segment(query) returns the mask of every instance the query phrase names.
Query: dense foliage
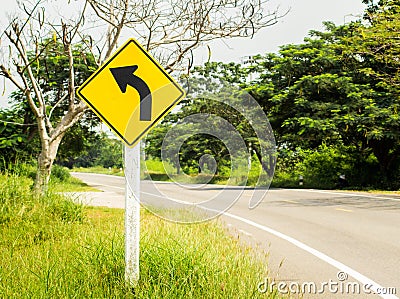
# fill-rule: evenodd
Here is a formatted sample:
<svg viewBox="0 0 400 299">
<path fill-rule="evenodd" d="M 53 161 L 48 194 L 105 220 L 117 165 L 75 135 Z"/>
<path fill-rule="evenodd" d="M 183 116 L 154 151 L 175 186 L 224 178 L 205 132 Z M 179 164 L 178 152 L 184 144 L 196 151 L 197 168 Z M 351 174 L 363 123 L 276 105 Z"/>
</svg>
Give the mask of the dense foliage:
<svg viewBox="0 0 400 299">
<path fill-rule="evenodd" d="M 305 149 L 318 151 L 324 145 L 339 148 L 353 163 L 345 168 L 338 169 L 338 173 L 346 173 L 352 185 L 363 186 L 371 185 L 381 188 L 399 188 L 400 144 L 400 125 L 398 111 L 400 100 L 399 86 L 396 78 L 399 71 L 398 57 L 400 46 L 394 42 L 400 29 L 399 6 L 395 1 L 380 1 L 378 6 L 370 6 L 364 20 L 341 26 L 326 22 L 326 32 L 313 31 L 303 44 L 283 46 L 278 54 L 271 54 L 255 57 L 256 65 L 252 70 L 260 75 L 259 81 L 249 89 L 269 114 L 279 145 L 294 150 L 299 147 Z M 318 171 L 322 176 L 333 167 Z"/>
<path fill-rule="evenodd" d="M 58 157 L 56 163 L 70 168 L 75 167 L 86 167 L 101 166 L 105 168 L 121 168 L 123 165 L 123 158 L 122 143 L 118 140 L 114 138 L 110 138 L 105 132 L 96 132 L 90 134 L 80 130 L 71 130 L 64 140 Z M 68 138 L 70 134 L 75 138 L 84 142 L 80 146 L 80 150 L 73 148 L 78 145 L 72 139 Z M 86 138 L 81 138 L 82 134 Z M 71 151 L 66 151 L 65 149 L 69 149 Z"/>
<path fill-rule="evenodd" d="M 270 53 L 254 56 L 250 65 L 210 63 L 196 69 L 194 77 L 209 78 L 210 83 L 219 78 L 245 89 L 257 100 L 268 116 L 274 132 L 279 152 L 278 165 L 275 180 L 279 185 L 292 186 L 298 185 L 298 177 L 303 175 L 306 187 L 334 188 L 338 186 L 339 175 L 345 175 L 347 181 L 340 186 L 399 189 L 400 185 L 400 124 L 398 112 L 400 104 L 399 64 L 400 46 L 397 39 L 400 28 L 400 5 L 395 1 L 387 0 L 376 4 L 366 1 L 369 5 L 362 20 L 339 26 L 326 22 L 324 32 L 312 31 L 302 44 L 282 46 L 278 53 Z M 213 113 L 225 118 L 237 127 L 248 146 L 253 138 L 251 130 L 224 106 L 197 100 L 184 102 L 182 111 L 169 118 L 152 136 L 156 140 L 162 139 L 162 133 L 190 113 Z M 186 147 L 182 147 L 183 164 L 193 167 L 192 159 L 201 156 L 202 148 L 212 141 L 200 136 L 189 141 L 192 152 L 187 153 Z M 156 156 L 154 141 L 150 141 L 147 146 L 148 152 Z M 253 149 L 257 154 L 257 144 L 253 144 Z M 214 149 L 219 147 L 209 144 Z"/>
</svg>

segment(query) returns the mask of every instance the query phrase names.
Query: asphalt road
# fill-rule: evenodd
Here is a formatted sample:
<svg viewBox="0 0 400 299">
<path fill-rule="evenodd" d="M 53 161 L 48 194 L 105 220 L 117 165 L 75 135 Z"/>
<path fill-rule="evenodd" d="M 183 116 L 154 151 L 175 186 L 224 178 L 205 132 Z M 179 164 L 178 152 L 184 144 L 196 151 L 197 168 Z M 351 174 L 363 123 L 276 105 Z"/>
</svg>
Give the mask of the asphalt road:
<svg viewBox="0 0 400 299">
<path fill-rule="evenodd" d="M 260 277 L 259 290 L 271 289 L 280 290 L 284 293 L 290 290 L 292 294 L 305 290 L 302 298 L 398 298 L 400 291 L 400 196 L 384 194 L 355 193 L 336 191 L 277 189 L 269 190 L 261 203 L 254 209 L 248 209 L 249 199 L 252 195 L 253 189 L 246 189 L 240 195 L 239 199 L 229 210 L 219 217 L 229 229 L 234 234 L 244 241 L 268 253 L 267 263 L 269 270 L 268 276 L 274 279 L 275 284 L 267 283 L 265 277 Z M 224 189 L 220 186 L 210 185 L 200 188 L 196 188 L 168 183 L 157 183 L 153 186 L 148 182 L 142 182 L 141 187 L 142 197 L 145 202 L 159 201 L 162 196 L 180 201 L 201 202 L 221 194 L 220 201 L 228 200 L 237 194 L 237 188 Z M 91 174 L 75 173 L 73 175 L 104 192 L 86 194 L 89 204 L 123 208 L 125 179 L 121 177 Z"/>
</svg>

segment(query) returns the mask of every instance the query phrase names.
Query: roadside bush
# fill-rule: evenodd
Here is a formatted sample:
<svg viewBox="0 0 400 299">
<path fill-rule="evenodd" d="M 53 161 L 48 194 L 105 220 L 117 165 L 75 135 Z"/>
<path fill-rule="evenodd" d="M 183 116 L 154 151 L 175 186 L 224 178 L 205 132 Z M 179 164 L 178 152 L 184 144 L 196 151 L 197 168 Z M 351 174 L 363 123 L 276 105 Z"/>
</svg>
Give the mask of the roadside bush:
<svg viewBox="0 0 400 299">
<path fill-rule="evenodd" d="M 297 188 L 299 187 L 299 183 L 298 176 L 293 172 L 288 172 L 281 169 L 280 168 L 276 168 L 273 179 L 271 185 L 271 187 L 278 188 Z"/>
<path fill-rule="evenodd" d="M 353 155 L 349 155 L 350 148 L 342 147 L 336 147 L 328 146 L 323 144 L 316 150 L 304 150 L 299 148 L 294 151 L 283 150 L 278 157 L 276 170 L 273 182 L 273 187 L 279 187 L 292 188 L 299 187 L 299 177 L 303 176 L 303 183 L 302 187 L 307 188 L 334 189 L 338 187 L 339 175 L 344 175 L 350 184 L 354 174 L 356 160 Z"/>
<path fill-rule="evenodd" d="M 303 174 L 304 178 L 304 185 L 313 187 L 314 188 L 331 189 L 337 187 L 338 183 L 339 175 L 345 175 L 347 179 L 350 177 L 354 168 L 355 161 L 347 153 L 345 148 L 325 146 L 327 145 L 322 145 L 315 151 L 304 151 L 304 158 L 303 162 L 297 165 L 299 174 Z"/>
<path fill-rule="evenodd" d="M 98 138 L 89 145 L 87 153 L 76 158 L 71 160 L 68 166 L 69 168 L 78 167 L 92 167 L 101 166 L 105 168 L 119 168 L 123 167 L 123 147 L 121 142 L 113 138 L 109 138 L 104 132 L 98 136 Z"/>
<path fill-rule="evenodd" d="M 2 174 L 0 178 L 0 224 L 11 222 L 30 225 L 35 225 L 39 228 L 45 230 L 46 225 L 54 221 L 71 222 L 82 222 L 84 218 L 84 209 L 83 205 L 74 203 L 68 198 L 58 193 L 49 192 L 43 196 L 36 195 L 31 189 L 33 181 L 29 178 L 12 174 Z"/>
<path fill-rule="evenodd" d="M 63 182 L 68 181 L 71 177 L 71 176 L 67 168 L 57 165 L 53 165 L 51 173 L 51 178 L 54 179 L 58 179 L 58 180 Z"/>
<path fill-rule="evenodd" d="M 14 163 L 3 160 L 1 164 L 0 171 L 1 173 L 5 173 L 12 174 L 23 177 L 28 177 L 32 179 L 34 179 L 36 175 L 36 170 L 37 164 L 35 160 L 32 160 L 28 162 L 30 163 L 24 162 L 20 162 L 18 161 Z"/>
<path fill-rule="evenodd" d="M 338 188 L 366 190 L 370 189 L 391 190 L 397 190 L 400 184 L 396 178 L 400 177 L 400 170 L 395 173 L 392 178 L 388 178 L 381 174 L 379 162 L 376 157 L 371 153 L 360 154 L 358 150 L 353 147 L 320 145 L 316 150 L 304 150 L 300 148 L 293 151 L 286 149 L 280 150 L 277 162 L 277 166 L 272 185 L 273 187 L 292 188 L 302 187 L 307 188 L 333 189 Z M 339 183 L 339 175 L 345 175 L 346 180 L 344 185 Z M 299 183 L 299 176 L 303 177 L 304 184 L 300 187 Z"/>
</svg>

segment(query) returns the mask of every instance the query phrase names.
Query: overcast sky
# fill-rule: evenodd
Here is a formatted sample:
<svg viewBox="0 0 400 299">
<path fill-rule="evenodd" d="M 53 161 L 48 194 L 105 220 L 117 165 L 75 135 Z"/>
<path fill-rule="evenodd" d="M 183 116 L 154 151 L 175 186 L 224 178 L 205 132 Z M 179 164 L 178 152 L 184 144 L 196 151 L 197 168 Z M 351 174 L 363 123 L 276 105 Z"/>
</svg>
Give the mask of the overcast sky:
<svg viewBox="0 0 400 299">
<path fill-rule="evenodd" d="M 291 43 L 301 43 L 310 30 L 323 30 L 322 21 L 332 21 L 338 25 L 346 23 L 359 17 L 365 8 L 361 0 L 270 0 L 268 5 L 272 10 L 279 6 L 282 13 L 290 9 L 287 15 L 279 20 L 278 24 L 266 28 L 257 33 L 253 39 L 240 39 L 222 40 L 216 41 L 210 44 L 212 52 L 211 60 L 228 62 L 231 61 L 240 62 L 243 56 L 258 54 L 263 54 L 269 52 L 276 52 L 280 45 Z M 17 6 L 17 0 L 1 0 L 2 11 L 0 17 L 4 25 L 9 13 L 16 10 Z M 195 64 L 201 64 L 208 60 L 208 53 L 205 48 L 195 51 Z M 0 105 L 6 101 L 0 95 Z"/>
</svg>

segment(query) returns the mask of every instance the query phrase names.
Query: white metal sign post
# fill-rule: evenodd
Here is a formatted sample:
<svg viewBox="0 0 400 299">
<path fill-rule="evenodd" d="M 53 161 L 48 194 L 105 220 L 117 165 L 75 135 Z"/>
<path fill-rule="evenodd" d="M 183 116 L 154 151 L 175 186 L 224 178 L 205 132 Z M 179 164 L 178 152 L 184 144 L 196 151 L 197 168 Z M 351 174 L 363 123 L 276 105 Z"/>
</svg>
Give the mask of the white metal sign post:
<svg viewBox="0 0 400 299">
<path fill-rule="evenodd" d="M 125 177 L 126 181 L 125 194 L 125 271 L 125 278 L 130 286 L 134 286 L 137 282 L 139 278 L 139 253 L 140 245 L 139 247 L 140 237 L 140 142 L 135 147 L 131 148 L 125 145 L 124 157 L 125 163 Z"/>
</svg>

